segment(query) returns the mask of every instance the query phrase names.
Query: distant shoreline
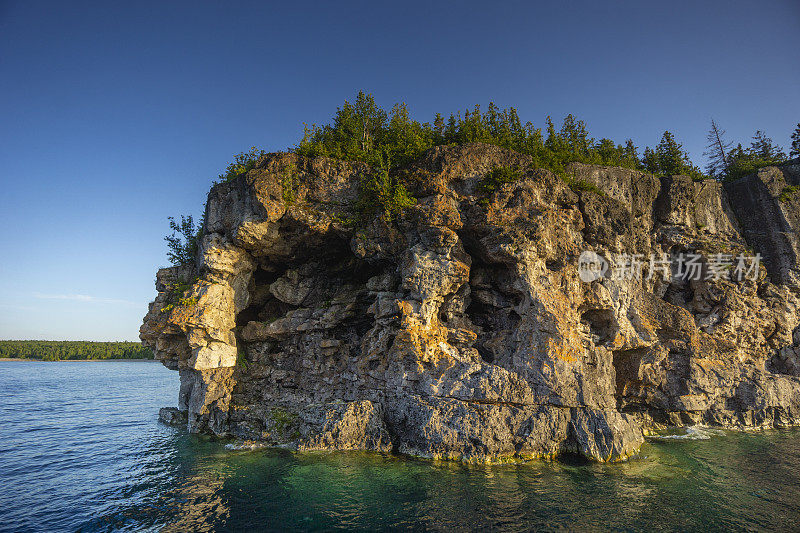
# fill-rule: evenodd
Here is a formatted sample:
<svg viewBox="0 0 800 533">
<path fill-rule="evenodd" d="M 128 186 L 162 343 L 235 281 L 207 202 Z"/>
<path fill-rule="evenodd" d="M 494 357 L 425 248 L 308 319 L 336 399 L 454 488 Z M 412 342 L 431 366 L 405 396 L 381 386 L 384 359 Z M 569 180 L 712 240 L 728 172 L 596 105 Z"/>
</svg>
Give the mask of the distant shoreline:
<svg viewBox="0 0 800 533">
<path fill-rule="evenodd" d="M 146 360 L 154 358 L 154 353 L 140 342 L 130 341 L 50 341 L 28 340 L 0 340 L 0 360 L 5 359 L 14 360 L 25 359 L 49 361 L 72 360 L 110 360 L 115 359 L 132 360 L 139 359 Z"/>
<path fill-rule="evenodd" d="M 155 359 L 149 359 L 139 358 L 133 359 L 119 358 L 97 359 L 72 359 L 50 360 L 27 358 L 0 358 L 0 362 L 7 361 L 16 361 L 39 362 L 51 362 L 55 363 L 60 362 L 161 362 Z"/>
</svg>

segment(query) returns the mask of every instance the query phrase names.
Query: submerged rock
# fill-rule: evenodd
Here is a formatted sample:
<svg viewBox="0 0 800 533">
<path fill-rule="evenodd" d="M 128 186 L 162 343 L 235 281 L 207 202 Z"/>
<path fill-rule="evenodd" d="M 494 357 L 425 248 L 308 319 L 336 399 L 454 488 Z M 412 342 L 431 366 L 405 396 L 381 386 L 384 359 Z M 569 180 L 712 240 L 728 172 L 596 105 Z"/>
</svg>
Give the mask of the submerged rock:
<svg viewBox="0 0 800 533">
<path fill-rule="evenodd" d="M 668 425 L 714 425 L 732 427 L 776 427 L 800 424 L 800 321 L 796 231 L 800 218 L 800 204 L 783 192 L 800 181 L 799 165 L 772 167 L 727 186 L 675 176 L 660 179 L 634 170 L 572 164 L 573 188 L 550 172 L 533 168 L 528 157 L 490 145 L 436 147 L 404 172 L 418 203 L 392 219 L 355 213 L 359 181 L 371 171 L 363 164 L 285 154 L 268 154 L 249 172 L 211 189 L 197 264 L 158 271 L 157 294 L 141 329 L 141 338 L 165 365 L 180 372 L 179 410 L 169 411 L 170 421 L 185 410 L 188 429 L 305 449 L 391 450 L 425 457 L 484 461 L 575 453 L 603 462 L 635 455 L 646 429 Z M 582 251 L 592 251 L 613 264 L 625 257 L 676 259 L 698 253 L 702 275 L 697 279 L 648 264 L 638 276 L 582 281 L 579 262 Z M 738 279 L 730 269 L 714 274 L 713 259 L 750 255 L 760 252 L 767 268 L 757 277 Z M 479 184 L 496 165 L 521 168 L 521 178 L 487 193 Z"/>
</svg>

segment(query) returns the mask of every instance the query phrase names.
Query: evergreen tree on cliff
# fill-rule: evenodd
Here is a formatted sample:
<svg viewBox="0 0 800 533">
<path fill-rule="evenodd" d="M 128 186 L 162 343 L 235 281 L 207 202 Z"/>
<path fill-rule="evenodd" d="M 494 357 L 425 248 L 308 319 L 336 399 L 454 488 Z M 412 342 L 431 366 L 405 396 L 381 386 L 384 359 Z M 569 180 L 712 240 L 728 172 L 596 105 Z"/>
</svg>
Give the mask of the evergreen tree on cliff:
<svg viewBox="0 0 800 533">
<path fill-rule="evenodd" d="M 623 157 L 626 162 L 633 168 L 637 168 L 640 166 L 638 154 L 638 149 L 635 145 L 632 139 L 627 139 L 625 146 L 623 149 Z"/>
<path fill-rule="evenodd" d="M 725 130 L 720 129 L 712 117 L 711 126 L 707 136 L 708 143 L 707 150 L 703 155 L 710 159 L 706 167 L 707 174 L 717 179 L 722 179 L 727 176 L 728 168 L 728 153 L 733 143 L 724 141 Z"/>
<path fill-rule="evenodd" d="M 774 144 L 770 138 L 766 137 L 763 131 L 758 130 L 755 134 L 749 148 L 744 148 L 740 144 L 728 153 L 728 170 L 726 174 L 726 179 L 736 179 L 754 173 L 759 169 L 768 166 L 781 164 L 787 160 L 786 155 L 780 147 Z"/>
<path fill-rule="evenodd" d="M 380 154 L 373 149 L 381 145 L 388 118 L 387 113 L 376 104 L 372 95 L 359 91 L 354 104 L 345 100 L 343 107 L 338 108 L 333 120 L 333 124 L 320 127 L 316 125 L 306 129 L 304 137 L 300 144 L 300 149 L 305 151 L 306 155 L 331 157 L 336 159 L 365 161 L 370 164 L 380 166 L 381 162 Z"/>
<path fill-rule="evenodd" d="M 791 137 L 792 140 L 791 145 L 790 153 L 790 157 L 795 158 L 800 157 L 800 124 L 799 122 L 796 128 Z"/>
<path fill-rule="evenodd" d="M 682 149 L 682 145 L 676 141 L 673 134 L 669 131 L 665 131 L 659 144 L 656 148 L 656 152 L 661 172 L 667 175 L 680 174 L 687 158 L 686 158 Z"/>
<path fill-rule="evenodd" d="M 646 171 L 658 175 L 686 175 L 691 177 L 695 180 L 701 180 L 705 178 L 699 169 L 693 165 L 689 157 L 688 153 L 683 150 L 682 144 L 676 141 L 674 135 L 670 131 L 665 131 L 659 143 L 654 150 L 648 147 L 645 150 L 642 163 Z"/>
<path fill-rule="evenodd" d="M 753 140 L 751 144 L 751 153 L 756 157 L 762 160 L 774 163 L 779 163 L 786 160 L 786 156 L 780 146 L 774 144 L 771 138 L 766 137 L 763 131 L 757 130 L 753 137 Z"/>
</svg>

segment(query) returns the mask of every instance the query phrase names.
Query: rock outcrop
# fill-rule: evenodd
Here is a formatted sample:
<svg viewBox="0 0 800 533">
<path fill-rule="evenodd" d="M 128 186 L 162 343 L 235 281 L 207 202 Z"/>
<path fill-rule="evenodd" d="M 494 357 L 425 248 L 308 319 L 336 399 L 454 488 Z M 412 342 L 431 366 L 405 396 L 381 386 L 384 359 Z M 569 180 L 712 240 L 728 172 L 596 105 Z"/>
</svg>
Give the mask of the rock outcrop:
<svg viewBox="0 0 800 533">
<path fill-rule="evenodd" d="M 171 422 L 187 416 L 188 429 L 306 449 L 365 449 L 475 461 L 551 456 L 571 452 L 604 462 L 635 455 L 647 428 L 698 423 L 740 427 L 776 427 L 800 424 L 800 309 L 798 268 L 800 201 L 791 187 L 800 181 L 799 165 L 768 168 L 728 186 L 676 176 L 661 179 L 633 170 L 572 164 L 570 184 L 549 172 L 532 168 L 528 157 L 493 146 L 478 144 L 435 148 L 404 172 L 418 203 L 397 217 L 355 217 L 360 182 L 371 171 L 366 165 L 283 153 L 266 156 L 250 172 L 214 187 L 209 195 L 197 264 L 158 271 L 157 294 L 141 329 L 141 338 L 167 367 L 180 371 L 179 412 L 163 412 Z M 579 259 L 589 249 L 614 265 L 632 257 L 643 260 L 642 274 L 582 281 Z M 738 277 L 733 267 L 720 270 L 714 259 L 750 256 L 757 252 L 765 259 L 759 276 Z M 519 168 L 522 177 L 487 194 L 480 184 L 495 165 Z M 699 254 L 699 280 L 648 258 L 677 261 L 690 254 Z"/>
</svg>

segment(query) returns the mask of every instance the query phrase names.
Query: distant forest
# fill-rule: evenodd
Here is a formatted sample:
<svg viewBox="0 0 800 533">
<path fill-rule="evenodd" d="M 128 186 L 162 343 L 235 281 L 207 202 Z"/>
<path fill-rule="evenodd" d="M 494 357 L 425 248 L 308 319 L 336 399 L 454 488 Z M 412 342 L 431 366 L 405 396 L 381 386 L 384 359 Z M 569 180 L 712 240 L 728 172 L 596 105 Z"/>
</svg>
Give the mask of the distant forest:
<svg viewBox="0 0 800 533">
<path fill-rule="evenodd" d="M 0 340 L 0 358 L 17 358 L 49 361 L 70 360 L 138 359 L 153 359 L 153 352 L 138 342 L 125 341 L 121 342 L 64 341 L 13 340 Z"/>
</svg>

